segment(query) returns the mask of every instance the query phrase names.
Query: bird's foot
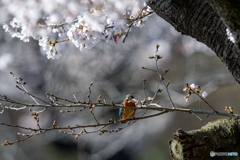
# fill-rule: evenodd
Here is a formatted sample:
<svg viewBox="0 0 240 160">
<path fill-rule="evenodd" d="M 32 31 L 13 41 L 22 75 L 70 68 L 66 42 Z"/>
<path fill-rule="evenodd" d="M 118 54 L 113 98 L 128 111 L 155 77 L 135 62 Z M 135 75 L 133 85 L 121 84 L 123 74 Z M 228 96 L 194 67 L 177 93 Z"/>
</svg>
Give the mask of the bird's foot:
<svg viewBox="0 0 240 160">
<path fill-rule="evenodd" d="M 121 120 L 125 120 L 120 123 L 122 124 L 127 122 L 127 119 L 123 119 Z"/>
</svg>

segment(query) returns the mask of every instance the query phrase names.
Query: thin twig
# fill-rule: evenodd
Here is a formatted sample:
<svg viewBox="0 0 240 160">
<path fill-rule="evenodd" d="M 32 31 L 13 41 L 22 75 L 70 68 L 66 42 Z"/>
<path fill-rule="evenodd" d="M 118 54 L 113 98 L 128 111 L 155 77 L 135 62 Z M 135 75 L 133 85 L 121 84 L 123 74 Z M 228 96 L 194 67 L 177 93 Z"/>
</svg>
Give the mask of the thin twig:
<svg viewBox="0 0 240 160">
<path fill-rule="evenodd" d="M 142 69 L 148 70 L 151 71 L 156 72 L 158 71 L 154 70 L 148 68 L 142 67 Z"/>
<path fill-rule="evenodd" d="M 216 112 L 219 112 L 215 110 L 206 100 L 197 93 L 192 89 L 191 89 L 193 92 L 195 94 L 202 100 L 211 108 Z"/>
<path fill-rule="evenodd" d="M 206 124 L 208 123 L 205 122 L 198 116 L 192 112 L 193 115 L 195 116 L 201 121 Z"/>
<path fill-rule="evenodd" d="M 73 109 L 72 111 L 70 110 L 65 110 L 67 111 L 60 110 L 60 113 L 64 113 L 75 112 L 79 111 L 80 112 L 86 108 L 88 107 L 84 107 L 81 109 Z"/>
<path fill-rule="evenodd" d="M 84 128 L 88 128 L 102 126 L 106 126 L 114 124 L 112 123 L 106 123 L 94 125 L 88 125 L 82 126 L 78 125 L 75 127 L 61 127 L 45 128 L 38 129 L 23 127 L 21 126 L 8 124 L 4 123 L 0 123 L 0 125 L 4 125 L 6 126 L 20 128 L 26 130 L 35 131 L 35 132 L 39 131 L 43 131 L 47 132 L 45 131 L 56 130 L 65 130 L 70 128 L 71 130 L 73 129 Z M 148 116 L 142 117 L 133 118 L 129 118 L 128 121 L 133 121 L 143 119 L 149 118 L 161 115 L 162 114 L 169 112 L 167 111 L 163 111 L 165 112 L 156 113 L 158 114 L 153 114 Z M 116 123 L 125 122 L 125 120 L 117 120 Z"/>
<path fill-rule="evenodd" d="M 170 112 L 176 111 L 177 112 L 186 112 L 190 113 L 190 111 L 192 111 L 197 114 L 204 114 L 209 115 L 207 114 L 214 115 L 219 115 L 228 117 L 232 117 L 233 116 L 229 113 L 221 112 L 209 111 L 199 110 L 195 110 L 179 108 L 166 108 L 162 107 L 159 105 L 155 103 L 152 103 L 148 105 L 146 105 L 142 107 L 140 106 L 135 108 L 129 107 L 123 107 L 120 105 L 114 104 L 96 103 L 90 103 L 92 104 L 91 105 L 95 105 L 95 107 L 99 107 L 116 108 L 121 108 L 139 110 L 139 109 L 150 110 L 166 110 Z M 52 108 L 61 107 L 87 107 L 87 105 L 90 105 L 90 104 L 74 104 L 56 105 L 45 105 L 39 104 L 41 105 L 31 104 L 26 104 L 18 103 L 26 106 L 22 107 L 23 109 L 29 107 L 54 107 Z M 3 106 L 7 109 L 10 109 L 19 110 L 19 108 L 13 108 L 5 106 Z M 240 115 L 234 114 L 236 117 L 240 118 Z M 4 100 L 2 100 L 2 101 L 6 101 Z M 11 103 L 10 101 L 9 103 Z M 17 102 L 16 104 L 18 104 Z M 0 100 L 1 102 L 1 99 Z"/>
<path fill-rule="evenodd" d="M 97 123 L 98 125 L 99 123 L 96 118 L 94 112 L 93 114 L 93 109 L 91 107 L 90 111 L 94 118 Z"/>
<path fill-rule="evenodd" d="M 91 91 L 91 87 L 93 84 L 93 82 L 91 82 L 89 88 L 89 94 L 87 95 L 88 97 L 88 103 L 92 102 L 91 101 L 90 99 Z"/>
<path fill-rule="evenodd" d="M 30 96 L 36 104 L 40 104 L 35 100 L 37 99 L 47 104 L 49 104 L 49 102 L 47 102 L 38 97 L 35 96 L 27 91 L 25 87 L 22 85 L 23 89 L 22 89 L 18 86 L 16 86 L 17 88 Z"/>
<path fill-rule="evenodd" d="M 154 57 L 155 58 L 155 62 L 156 70 L 160 78 L 160 80 L 164 86 L 167 92 L 168 97 L 170 102 L 172 106 L 172 108 L 175 108 L 174 104 L 172 100 L 168 90 L 168 85 L 167 87 L 163 79 L 163 78 L 158 69 L 157 63 L 158 59 L 156 53 Z"/>
<path fill-rule="evenodd" d="M 123 40 L 123 44 L 124 43 L 129 33 L 131 28 L 134 23 L 139 17 L 140 13 L 141 14 L 143 10 L 143 7 L 137 16 L 131 23 L 128 28 L 128 30 Z"/>
<path fill-rule="evenodd" d="M 138 119 L 129 124 L 123 127 L 118 129 L 117 131 L 119 131 L 127 127 L 128 127 L 137 121 L 137 120 L 142 119 L 148 118 L 161 115 L 166 113 L 169 112 L 164 110 L 159 113 L 153 115 L 142 117 L 146 112 L 143 113 L 140 117 L 141 118 L 135 118 Z M 129 120 L 129 119 L 128 118 L 128 120 Z M 131 120 L 131 119 L 130 118 L 130 120 Z"/>
<path fill-rule="evenodd" d="M 56 96 L 51 93 L 51 94 L 46 93 L 46 95 L 50 98 L 52 96 L 55 98 L 53 99 L 61 100 L 71 103 L 75 104 L 80 103 L 84 103 L 79 101 L 77 102 L 73 101 L 63 98 Z"/>
<path fill-rule="evenodd" d="M 4 107 L 0 102 L 0 106 L 2 107 L 2 111 L 0 113 L 1 115 L 3 113 L 5 108 Z"/>
<path fill-rule="evenodd" d="M 69 24 L 78 22 L 78 19 L 75 20 L 71 22 L 67 22 L 58 24 L 52 24 L 48 25 L 38 24 L 38 26 L 43 27 L 60 27 L 64 25 L 68 25 Z"/>
<path fill-rule="evenodd" d="M 74 93 L 72 93 L 74 98 L 76 101 L 77 103 L 78 101 Z"/>
<path fill-rule="evenodd" d="M 19 142 L 22 142 L 34 136 L 36 134 L 30 134 L 30 135 L 23 139 L 17 140 L 14 142 L 9 143 L 9 142 L 6 144 L 6 143 L 2 145 L 5 145 L 12 145 Z"/>
<path fill-rule="evenodd" d="M 56 41 L 56 43 L 59 43 L 69 41 L 69 39 L 65 39 L 67 40 Z"/>
<path fill-rule="evenodd" d="M 150 12 L 143 17 L 139 17 L 139 15 L 136 19 L 132 19 L 127 22 L 133 22 L 137 20 L 142 19 L 146 17 L 148 17 L 155 13 L 155 11 L 151 11 L 153 12 Z"/>
<path fill-rule="evenodd" d="M 160 81 L 157 86 L 157 88 L 154 96 L 153 97 L 152 101 L 155 99 L 159 90 L 159 86 L 161 82 L 162 81 Z"/>
<path fill-rule="evenodd" d="M 201 111 L 201 99 L 199 99 L 199 108 Z"/>
</svg>

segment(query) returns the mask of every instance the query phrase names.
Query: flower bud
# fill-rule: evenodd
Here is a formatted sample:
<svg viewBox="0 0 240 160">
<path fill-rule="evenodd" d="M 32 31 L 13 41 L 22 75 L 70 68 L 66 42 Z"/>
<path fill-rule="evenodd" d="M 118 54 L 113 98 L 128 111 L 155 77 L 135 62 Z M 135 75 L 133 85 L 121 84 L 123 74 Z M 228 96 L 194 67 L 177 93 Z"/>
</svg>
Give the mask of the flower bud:
<svg viewBox="0 0 240 160">
<path fill-rule="evenodd" d="M 98 97 L 98 102 L 100 102 L 102 97 L 101 93 Z"/>
<path fill-rule="evenodd" d="M 204 99 L 207 95 L 207 92 L 202 92 L 202 96 Z"/>
<path fill-rule="evenodd" d="M 56 124 L 56 120 L 54 120 L 53 125 L 54 128 Z"/>
<path fill-rule="evenodd" d="M 77 135 L 76 134 L 75 139 L 78 139 L 79 135 Z"/>
<path fill-rule="evenodd" d="M 196 87 L 194 83 L 190 85 L 191 90 L 192 89 L 195 89 Z"/>
<path fill-rule="evenodd" d="M 168 81 L 167 86 L 171 85 L 170 84 L 170 81 Z"/>
</svg>

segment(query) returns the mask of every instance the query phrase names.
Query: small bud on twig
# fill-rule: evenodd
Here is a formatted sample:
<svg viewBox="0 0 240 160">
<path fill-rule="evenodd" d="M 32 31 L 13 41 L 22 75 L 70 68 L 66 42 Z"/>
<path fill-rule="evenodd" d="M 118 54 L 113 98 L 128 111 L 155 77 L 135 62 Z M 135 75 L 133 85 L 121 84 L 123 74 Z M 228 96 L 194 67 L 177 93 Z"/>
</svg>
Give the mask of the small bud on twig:
<svg viewBox="0 0 240 160">
<path fill-rule="evenodd" d="M 78 139 L 79 135 L 77 135 L 76 134 L 75 139 Z"/>
<path fill-rule="evenodd" d="M 98 101 L 100 104 L 102 96 L 101 93 L 98 97 Z"/>
<path fill-rule="evenodd" d="M 56 123 L 56 121 L 55 119 L 52 126 L 55 127 Z"/>
<path fill-rule="evenodd" d="M 170 81 L 168 81 L 167 86 L 167 88 L 170 84 Z"/>
<path fill-rule="evenodd" d="M 113 105 L 114 105 L 113 101 L 111 99 L 110 103 Z"/>
<path fill-rule="evenodd" d="M 159 55 L 156 55 L 157 60 L 163 58 Z"/>
<path fill-rule="evenodd" d="M 156 52 L 158 52 L 158 48 L 161 46 L 158 44 L 156 46 Z"/>
<path fill-rule="evenodd" d="M 164 74 L 165 74 L 171 69 L 166 69 L 165 71 L 164 69 Z"/>
<path fill-rule="evenodd" d="M 113 123 L 113 119 L 111 119 L 113 118 L 109 119 L 108 123 Z"/>
</svg>

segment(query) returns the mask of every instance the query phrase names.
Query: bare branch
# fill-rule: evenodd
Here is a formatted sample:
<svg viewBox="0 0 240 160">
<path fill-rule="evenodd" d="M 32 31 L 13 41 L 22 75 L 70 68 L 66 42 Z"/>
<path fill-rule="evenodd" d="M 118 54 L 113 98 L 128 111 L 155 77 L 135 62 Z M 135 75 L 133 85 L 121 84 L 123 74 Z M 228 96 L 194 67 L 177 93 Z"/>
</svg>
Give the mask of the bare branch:
<svg viewBox="0 0 240 160">
<path fill-rule="evenodd" d="M 0 113 L 1 115 L 4 111 L 4 106 L 0 103 L 1 108 L 2 106 L 2 111 Z"/>
</svg>

